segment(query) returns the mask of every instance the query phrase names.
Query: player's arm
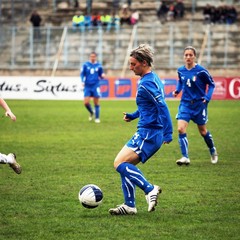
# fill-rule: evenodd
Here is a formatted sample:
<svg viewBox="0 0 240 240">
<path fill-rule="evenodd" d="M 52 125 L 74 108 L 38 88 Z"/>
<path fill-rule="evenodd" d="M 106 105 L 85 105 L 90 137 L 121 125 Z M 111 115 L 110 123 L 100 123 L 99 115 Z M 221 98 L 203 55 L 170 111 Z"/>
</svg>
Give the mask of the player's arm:
<svg viewBox="0 0 240 240">
<path fill-rule="evenodd" d="M 172 93 L 174 97 L 178 97 L 176 96 L 181 92 L 182 88 L 182 83 L 179 71 L 178 73 L 178 77 L 179 81 L 178 79 L 176 90 L 175 89 Z"/>
<path fill-rule="evenodd" d="M 123 112 L 123 116 L 124 114 L 123 119 L 124 121 L 129 122 L 139 117 L 139 111 L 138 110 L 133 113 L 129 113 Z"/>
<path fill-rule="evenodd" d="M 8 105 L 5 101 L 4 99 L 0 98 L 0 105 L 5 111 L 5 116 L 9 117 L 12 119 L 10 120 L 16 121 L 16 117 L 12 112 Z"/>
<path fill-rule="evenodd" d="M 200 74 L 200 78 L 208 84 L 208 89 L 204 97 L 203 98 L 203 102 L 207 102 L 208 103 L 211 99 L 215 86 L 215 84 L 211 76 L 208 72 L 209 71 L 202 71 Z"/>
</svg>

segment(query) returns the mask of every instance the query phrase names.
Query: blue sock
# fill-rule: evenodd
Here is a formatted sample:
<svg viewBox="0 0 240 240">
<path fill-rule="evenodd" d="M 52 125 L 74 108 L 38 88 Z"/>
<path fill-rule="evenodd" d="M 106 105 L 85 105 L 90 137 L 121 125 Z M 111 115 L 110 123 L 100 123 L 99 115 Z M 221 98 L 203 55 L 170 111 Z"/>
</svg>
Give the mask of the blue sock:
<svg viewBox="0 0 240 240">
<path fill-rule="evenodd" d="M 214 144 L 212 136 L 209 131 L 208 131 L 206 135 L 204 136 L 203 137 L 209 149 L 211 155 L 212 154 L 215 152 L 216 148 L 215 149 Z"/>
<path fill-rule="evenodd" d="M 185 133 L 183 134 L 179 134 L 178 142 L 179 142 L 181 152 L 184 157 L 188 158 L 188 143 L 187 134 Z"/>
<path fill-rule="evenodd" d="M 134 165 L 133 164 L 124 162 L 119 165 L 116 170 L 120 173 L 122 177 L 126 177 L 130 182 L 137 186 L 145 192 L 145 194 L 147 194 L 154 189 L 153 185 L 147 181 L 139 169 Z"/>
<path fill-rule="evenodd" d="M 95 105 L 95 117 L 97 120 L 100 116 L 100 105 Z"/>
<path fill-rule="evenodd" d="M 87 109 L 92 116 L 93 112 L 91 104 L 85 104 L 86 109 Z"/>
<path fill-rule="evenodd" d="M 122 175 L 121 174 L 122 185 L 122 189 L 123 191 L 125 204 L 130 207 L 135 207 L 135 184 L 134 184 L 126 177 Z"/>
</svg>

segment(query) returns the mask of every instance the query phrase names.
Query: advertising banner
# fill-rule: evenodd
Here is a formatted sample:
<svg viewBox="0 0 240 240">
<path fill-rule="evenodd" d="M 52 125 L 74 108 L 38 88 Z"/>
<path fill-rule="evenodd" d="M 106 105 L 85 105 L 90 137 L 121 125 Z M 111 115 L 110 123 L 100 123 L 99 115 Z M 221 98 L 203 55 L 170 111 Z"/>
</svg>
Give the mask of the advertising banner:
<svg viewBox="0 0 240 240">
<path fill-rule="evenodd" d="M 47 100 L 83 100 L 83 89 L 79 77 L 28 77 L 30 76 L 12 77 L 2 76 L 0 79 L 0 96 L 6 99 L 24 99 Z M 100 80 L 100 87 L 102 98 L 107 99 L 135 99 L 138 82 L 138 78 L 126 78 L 108 77 L 108 78 Z M 213 77 L 216 85 L 212 98 L 216 100 L 222 100 L 233 99 L 240 100 L 240 77 L 232 77 L 228 78 L 220 77 Z M 176 88 L 177 82 L 178 80 L 174 78 L 162 78 L 164 85 L 165 94 L 166 98 L 172 98 L 172 93 Z"/>
</svg>

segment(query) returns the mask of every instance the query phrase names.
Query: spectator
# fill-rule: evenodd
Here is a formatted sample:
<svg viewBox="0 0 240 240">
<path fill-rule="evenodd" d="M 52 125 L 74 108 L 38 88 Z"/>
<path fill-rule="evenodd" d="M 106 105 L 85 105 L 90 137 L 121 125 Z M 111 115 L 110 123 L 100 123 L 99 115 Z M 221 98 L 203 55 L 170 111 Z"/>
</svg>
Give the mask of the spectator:
<svg viewBox="0 0 240 240">
<path fill-rule="evenodd" d="M 174 18 L 177 19 L 182 19 L 184 17 L 185 7 L 183 1 L 184 0 L 177 0 L 177 3 L 175 4 L 174 11 L 175 13 Z"/>
<path fill-rule="evenodd" d="M 84 18 L 84 24 L 85 28 L 88 28 L 88 30 L 91 30 L 92 26 L 92 19 L 91 15 L 85 15 Z"/>
<path fill-rule="evenodd" d="M 101 25 L 101 15 L 96 12 L 92 15 L 91 20 L 91 22 L 92 26 L 96 27 Z"/>
<path fill-rule="evenodd" d="M 83 14 L 79 13 L 75 15 L 74 15 L 72 19 L 72 22 L 73 30 L 76 31 L 78 27 L 81 31 L 83 31 L 85 30 L 85 18 Z"/>
<path fill-rule="evenodd" d="M 204 23 L 207 24 L 211 23 L 211 15 L 212 9 L 210 5 L 208 3 L 203 9 Z"/>
<path fill-rule="evenodd" d="M 139 19 L 139 14 L 138 10 L 134 10 L 131 15 L 130 19 L 131 25 L 134 25 L 138 23 Z"/>
<path fill-rule="evenodd" d="M 167 14 L 167 20 L 170 21 L 174 20 L 175 13 L 175 9 L 174 4 L 170 4 Z"/>
<path fill-rule="evenodd" d="M 111 15 L 110 15 L 107 13 L 106 13 L 102 15 L 100 19 L 101 21 L 102 26 L 108 28 L 109 25 L 111 25 Z"/>
<path fill-rule="evenodd" d="M 237 15 L 237 11 L 235 7 L 233 6 L 229 6 L 227 10 L 226 17 L 226 22 L 227 24 L 231 24 L 236 23 L 238 13 Z"/>
<path fill-rule="evenodd" d="M 37 40 L 41 39 L 41 36 L 40 27 L 42 19 L 38 12 L 35 10 L 34 10 L 31 15 L 30 19 L 30 23 L 31 22 L 34 29 L 34 39 L 39 39 Z"/>
<path fill-rule="evenodd" d="M 131 24 L 130 20 L 131 16 L 131 13 L 127 5 L 128 4 L 123 4 L 122 9 L 121 9 L 119 14 L 120 18 L 120 24 L 123 25 L 125 23 L 129 25 Z"/>
<path fill-rule="evenodd" d="M 120 19 L 119 14 L 118 16 L 114 10 L 111 16 L 111 25 L 110 23 L 107 27 L 107 32 L 109 32 L 113 26 L 115 29 L 115 31 L 118 31 L 120 26 Z"/>
<path fill-rule="evenodd" d="M 160 21 L 163 23 L 166 21 L 166 17 L 169 9 L 165 2 L 166 1 L 162 1 L 161 3 L 160 1 L 160 5 L 157 11 L 157 15 Z"/>
</svg>

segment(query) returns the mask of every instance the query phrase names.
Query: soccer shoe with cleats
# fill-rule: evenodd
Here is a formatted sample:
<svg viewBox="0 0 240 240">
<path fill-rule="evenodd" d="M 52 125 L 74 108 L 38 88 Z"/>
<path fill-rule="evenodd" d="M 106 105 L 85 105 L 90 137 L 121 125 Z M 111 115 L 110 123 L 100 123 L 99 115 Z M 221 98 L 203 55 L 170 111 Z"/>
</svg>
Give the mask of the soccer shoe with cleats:
<svg viewBox="0 0 240 240">
<path fill-rule="evenodd" d="M 218 161 L 218 155 L 216 149 L 211 155 L 211 162 L 212 164 L 216 164 Z"/>
<path fill-rule="evenodd" d="M 13 162 L 14 163 L 9 163 L 9 166 L 16 172 L 14 173 L 20 174 L 22 171 L 21 166 L 17 163 L 16 159 L 16 155 L 14 153 L 11 153 L 7 155 L 12 158 Z"/>
<path fill-rule="evenodd" d="M 185 157 L 183 157 L 181 158 L 176 161 L 177 165 L 179 165 L 180 166 L 186 164 L 184 165 L 189 165 L 190 163 L 190 159 Z"/>
<path fill-rule="evenodd" d="M 137 213 L 137 209 L 134 207 L 130 207 L 125 204 L 121 204 L 123 205 L 119 205 L 115 208 L 113 208 L 109 209 L 109 213 L 112 215 L 135 215 Z"/>
<path fill-rule="evenodd" d="M 158 200 L 157 202 L 159 194 L 162 192 L 161 188 L 159 186 L 155 185 L 154 186 L 153 190 L 146 195 L 145 195 L 147 203 L 148 203 L 148 212 L 151 212 L 155 210 L 155 206 L 157 206 Z"/>
</svg>

